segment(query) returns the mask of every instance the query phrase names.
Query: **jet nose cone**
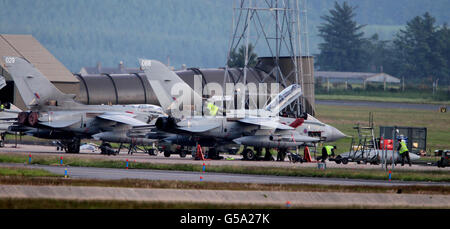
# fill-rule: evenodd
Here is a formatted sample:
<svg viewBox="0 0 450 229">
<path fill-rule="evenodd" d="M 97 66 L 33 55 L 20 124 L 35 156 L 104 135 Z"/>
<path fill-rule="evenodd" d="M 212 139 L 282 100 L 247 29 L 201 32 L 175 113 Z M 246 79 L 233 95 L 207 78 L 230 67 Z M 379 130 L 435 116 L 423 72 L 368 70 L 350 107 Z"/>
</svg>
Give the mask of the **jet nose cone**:
<svg viewBox="0 0 450 229">
<path fill-rule="evenodd" d="M 333 130 L 335 136 L 336 136 L 337 139 L 339 139 L 343 138 L 348 137 L 347 135 L 343 133 L 339 130 L 336 128 L 334 128 L 334 132 Z"/>
<path fill-rule="evenodd" d="M 340 131 L 336 128 L 335 127 L 329 126 L 329 135 L 327 136 L 327 140 L 328 142 L 333 141 L 335 141 L 341 139 L 345 137 L 347 137 L 347 135 L 346 135 Z"/>
</svg>

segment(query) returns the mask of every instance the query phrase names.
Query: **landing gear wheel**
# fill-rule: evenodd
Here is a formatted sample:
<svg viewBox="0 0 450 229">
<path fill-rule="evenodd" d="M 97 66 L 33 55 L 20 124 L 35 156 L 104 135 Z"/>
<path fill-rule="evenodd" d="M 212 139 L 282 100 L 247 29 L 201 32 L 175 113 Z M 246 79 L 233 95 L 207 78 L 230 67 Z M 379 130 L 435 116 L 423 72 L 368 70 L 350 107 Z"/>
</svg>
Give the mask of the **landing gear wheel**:
<svg viewBox="0 0 450 229">
<path fill-rule="evenodd" d="M 284 161 L 286 156 L 287 149 L 279 149 L 278 152 L 277 157 L 277 161 Z"/>
<path fill-rule="evenodd" d="M 243 152 L 243 156 L 244 160 L 255 160 L 256 158 L 256 156 L 253 150 L 247 148 L 247 150 L 246 148 Z"/>
<path fill-rule="evenodd" d="M 341 161 L 344 165 L 348 164 L 349 161 L 348 158 L 342 158 Z"/>
<path fill-rule="evenodd" d="M 80 149 L 80 139 L 76 138 L 74 139 L 70 142 L 67 144 L 66 153 L 75 153 L 73 154 L 79 153 Z"/>
<path fill-rule="evenodd" d="M 219 155 L 218 151 L 214 148 L 210 148 L 207 154 L 207 158 L 210 159 L 220 159 L 219 156 Z"/>
<path fill-rule="evenodd" d="M 154 149 L 146 149 L 146 153 L 148 153 L 148 155 L 152 156 L 156 156 L 157 154 L 156 150 Z"/>
</svg>

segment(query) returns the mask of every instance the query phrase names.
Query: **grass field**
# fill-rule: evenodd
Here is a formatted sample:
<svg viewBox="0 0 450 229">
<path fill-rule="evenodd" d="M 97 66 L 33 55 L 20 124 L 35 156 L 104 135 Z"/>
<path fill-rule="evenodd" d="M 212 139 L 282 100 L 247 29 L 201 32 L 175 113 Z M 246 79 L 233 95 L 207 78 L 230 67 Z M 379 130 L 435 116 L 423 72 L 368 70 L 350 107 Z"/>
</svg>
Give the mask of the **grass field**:
<svg viewBox="0 0 450 229">
<path fill-rule="evenodd" d="M 346 95 L 324 94 L 317 94 L 316 93 L 315 98 L 321 100 L 345 100 L 351 101 L 353 100 L 358 101 L 362 101 L 385 102 L 389 102 L 408 103 L 429 104 L 446 105 L 450 105 L 450 101 L 446 100 L 442 101 L 437 101 L 430 98 L 426 98 L 396 97 L 392 96 L 386 97 L 374 95 Z"/>
<path fill-rule="evenodd" d="M 0 167 L 0 176 L 11 176 L 30 177 L 61 177 L 61 175 L 54 174 L 42 169 L 34 169 L 22 168 L 4 167 Z"/>
<path fill-rule="evenodd" d="M 388 87 L 386 91 L 383 89 L 383 85 L 373 86 L 369 87 L 369 89 L 365 90 L 358 84 L 352 84 L 353 90 L 345 90 L 345 84 L 337 85 L 337 87 L 333 87 L 327 92 L 326 88 L 315 88 L 315 99 L 327 99 L 350 100 L 376 101 L 385 102 L 421 103 L 440 104 L 450 105 L 450 92 L 445 87 L 440 89 L 434 94 L 432 89 L 422 89 L 419 87 L 407 88 L 403 92 L 399 86 Z"/>
</svg>

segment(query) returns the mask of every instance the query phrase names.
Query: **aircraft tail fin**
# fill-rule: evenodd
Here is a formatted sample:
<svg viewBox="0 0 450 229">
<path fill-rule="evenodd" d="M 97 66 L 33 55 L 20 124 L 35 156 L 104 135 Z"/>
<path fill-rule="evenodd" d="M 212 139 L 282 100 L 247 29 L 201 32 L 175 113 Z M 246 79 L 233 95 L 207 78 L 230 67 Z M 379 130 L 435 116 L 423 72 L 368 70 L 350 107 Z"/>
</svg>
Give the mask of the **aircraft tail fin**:
<svg viewBox="0 0 450 229">
<path fill-rule="evenodd" d="M 16 57 L 5 56 L 3 59 L 6 65 L 7 69 L 11 76 L 14 81 L 15 85 L 19 91 L 22 97 L 25 104 L 28 108 L 35 106 L 47 105 L 51 101 L 55 101 L 56 105 L 64 103 L 66 101 L 74 99 L 74 95 L 64 94 L 59 90 L 37 69 L 29 62 L 25 59 L 20 57 Z"/>
<path fill-rule="evenodd" d="M 180 114 L 176 112 L 177 106 L 181 105 L 177 102 L 191 102 L 190 104 L 194 105 L 194 111 L 202 111 L 202 97 L 197 93 L 174 72 L 162 63 L 156 60 L 152 60 L 140 59 L 139 61 L 141 68 L 145 73 L 147 78 L 155 93 L 160 104 L 164 111 L 174 116 L 179 116 Z M 179 92 L 177 91 L 181 91 L 190 95 L 189 97 L 183 98 L 184 94 L 176 97 L 172 94 Z"/>
<path fill-rule="evenodd" d="M 286 107 L 293 102 L 302 95 L 302 90 L 300 85 L 296 84 L 293 84 L 286 88 L 277 95 L 272 100 L 264 109 L 270 112 L 274 115 L 276 115 Z"/>
</svg>

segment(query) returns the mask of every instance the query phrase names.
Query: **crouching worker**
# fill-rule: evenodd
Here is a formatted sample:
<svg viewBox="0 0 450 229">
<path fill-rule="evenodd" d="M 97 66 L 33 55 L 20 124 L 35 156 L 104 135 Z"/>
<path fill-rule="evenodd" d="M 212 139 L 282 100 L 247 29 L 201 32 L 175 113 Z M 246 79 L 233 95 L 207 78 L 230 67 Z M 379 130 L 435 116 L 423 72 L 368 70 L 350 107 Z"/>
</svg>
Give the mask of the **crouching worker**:
<svg viewBox="0 0 450 229">
<path fill-rule="evenodd" d="M 322 157 L 321 162 L 325 162 L 325 160 L 329 157 L 335 157 L 335 152 L 336 146 L 324 146 L 322 149 Z"/>
<path fill-rule="evenodd" d="M 411 163 L 408 149 L 405 142 L 400 139 L 398 139 L 399 143 L 397 150 L 398 151 L 400 156 L 401 156 L 401 166 L 404 166 L 405 158 L 405 156 L 408 162 L 409 166 L 411 166 Z"/>
</svg>

